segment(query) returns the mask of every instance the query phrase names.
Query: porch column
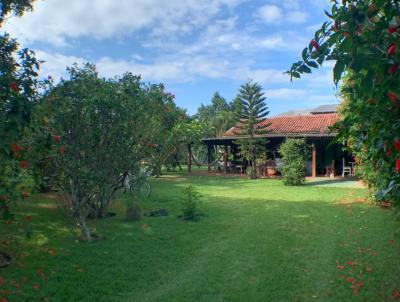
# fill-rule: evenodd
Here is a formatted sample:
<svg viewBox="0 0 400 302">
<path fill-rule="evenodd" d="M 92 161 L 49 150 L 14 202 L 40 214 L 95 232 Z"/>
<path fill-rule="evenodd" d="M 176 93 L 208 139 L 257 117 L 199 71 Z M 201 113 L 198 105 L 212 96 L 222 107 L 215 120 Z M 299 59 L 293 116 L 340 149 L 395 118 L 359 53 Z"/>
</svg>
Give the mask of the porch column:
<svg viewBox="0 0 400 302">
<path fill-rule="evenodd" d="M 228 157 L 228 146 L 226 145 L 224 145 L 224 152 L 223 156 L 224 166 L 224 173 L 226 174 L 228 171 L 228 161 L 227 163 Z"/>
<path fill-rule="evenodd" d="M 207 144 L 207 155 L 208 169 L 209 174 L 211 171 L 211 146 L 210 144 Z"/>
<path fill-rule="evenodd" d="M 188 172 L 191 173 L 192 167 L 192 150 L 190 142 L 188 145 Z"/>
<path fill-rule="evenodd" d="M 314 179 L 317 175 L 317 150 L 315 144 L 312 144 L 312 176 Z"/>
<path fill-rule="evenodd" d="M 335 177 L 335 160 L 332 160 L 332 171 L 331 176 Z"/>
</svg>

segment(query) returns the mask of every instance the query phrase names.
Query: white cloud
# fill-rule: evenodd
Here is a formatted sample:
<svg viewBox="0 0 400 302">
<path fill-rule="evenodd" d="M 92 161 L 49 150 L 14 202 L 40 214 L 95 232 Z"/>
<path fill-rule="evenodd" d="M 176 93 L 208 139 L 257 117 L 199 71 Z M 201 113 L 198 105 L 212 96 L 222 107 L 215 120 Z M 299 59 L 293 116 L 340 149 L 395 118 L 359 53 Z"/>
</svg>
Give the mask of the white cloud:
<svg viewBox="0 0 400 302">
<path fill-rule="evenodd" d="M 28 13 L 22 17 L 12 17 L 6 24 L 4 30 L 10 32 L 24 43 L 44 41 L 57 46 L 67 46 L 67 39 L 82 37 L 93 37 L 99 39 L 129 35 L 138 30 L 148 29 L 155 35 L 185 34 L 190 32 L 195 28 L 206 25 L 223 7 L 232 7 L 238 4 L 241 0 L 216 0 L 212 1 L 202 0 L 188 0 L 184 1 L 176 0 L 163 1 L 153 0 L 139 0 L 135 1 L 127 0 L 98 0 L 94 1 L 88 0 L 49 0 L 45 1 L 37 1 L 34 6 L 34 13 Z"/>
<path fill-rule="evenodd" d="M 308 18 L 308 14 L 306 12 L 298 11 L 292 11 L 287 14 L 286 18 L 290 23 L 294 23 L 298 24 L 306 22 L 307 18 Z"/>
<path fill-rule="evenodd" d="M 258 13 L 259 17 L 266 23 L 278 23 L 282 21 L 283 15 L 282 11 L 278 6 L 272 5 L 267 4 L 259 8 Z"/>
</svg>

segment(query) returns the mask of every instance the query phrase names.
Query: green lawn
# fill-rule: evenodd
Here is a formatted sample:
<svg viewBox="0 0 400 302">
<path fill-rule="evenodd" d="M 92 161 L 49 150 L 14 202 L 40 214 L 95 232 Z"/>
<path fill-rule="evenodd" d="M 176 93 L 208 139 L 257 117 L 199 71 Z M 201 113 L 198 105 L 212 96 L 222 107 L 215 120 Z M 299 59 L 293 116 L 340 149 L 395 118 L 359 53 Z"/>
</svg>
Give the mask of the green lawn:
<svg viewBox="0 0 400 302">
<path fill-rule="evenodd" d="M 391 212 L 362 202 L 365 192 L 360 188 L 324 186 L 317 183 L 301 187 L 284 187 L 280 180 L 247 180 L 242 178 L 195 176 L 176 173 L 153 181 L 154 192 L 151 200 L 144 205 L 148 209 L 167 208 L 171 215 L 167 217 L 146 217 L 136 222 L 125 221 L 122 204 L 116 202 L 112 210 L 118 212 L 115 217 L 97 221 L 97 232 L 105 236 L 105 240 L 90 244 L 78 242 L 74 233 L 70 231 L 61 213 L 55 206 L 55 195 L 36 195 L 25 202 L 22 212 L 26 211 L 34 217 L 30 223 L 34 231 L 32 239 L 22 241 L 21 252 L 17 264 L 9 268 L 0 270 L 0 297 L 6 293 L 9 301 L 47 301 L 78 301 L 322 301 L 395 301 L 396 291 L 400 291 L 400 237 L 396 232 L 400 225 Z M 201 208 L 205 216 L 198 222 L 183 222 L 176 217 L 180 211 L 181 189 L 189 184 L 196 186 L 203 196 Z"/>
</svg>

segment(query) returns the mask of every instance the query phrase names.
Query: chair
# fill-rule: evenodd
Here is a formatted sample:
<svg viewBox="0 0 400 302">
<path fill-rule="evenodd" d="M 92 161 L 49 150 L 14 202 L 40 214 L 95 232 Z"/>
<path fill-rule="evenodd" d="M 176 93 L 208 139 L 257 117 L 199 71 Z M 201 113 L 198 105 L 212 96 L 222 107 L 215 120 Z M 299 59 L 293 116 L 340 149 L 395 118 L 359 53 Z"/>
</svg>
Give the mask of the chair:
<svg viewBox="0 0 400 302">
<path fill-rule="evenodd" d="M 342 172 L 342 177 L 346 176 L 345 175 L 345 173 L 348 173 L 351 177 L 352 175 L 352 167 L 350 166 L 345 166 L 345 160 L 346 159 L 342 158 L 343 167 Z"/>
</svg>

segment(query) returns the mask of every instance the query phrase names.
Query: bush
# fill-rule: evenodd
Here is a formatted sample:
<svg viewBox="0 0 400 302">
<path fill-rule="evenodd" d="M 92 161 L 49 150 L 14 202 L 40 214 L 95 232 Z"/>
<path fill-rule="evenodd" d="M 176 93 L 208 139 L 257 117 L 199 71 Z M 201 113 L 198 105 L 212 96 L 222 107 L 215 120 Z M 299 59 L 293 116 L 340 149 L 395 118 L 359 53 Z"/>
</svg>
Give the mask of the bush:
<svg viewBox="0 0 400 302">
<path fill-rule="evenodd" d="M 196 220 L 200 215 L 198 211 L 198 207 L 200 195 L 195 188 L 191 185 L 190 185 L 184 189 L 183 192 L 185 194 L 185 198 L 182 203 L 183 207 L 182 209 L 183 213 L 180 217 L 185 220 Z"/>
<path fill-rule="evenodd" d="M 308 157 L 309 152 L 308 147 L 304 140 L 300 139 L 287 139 L 280 147 L 279 151 L 282 156 L 284 163 L 282 170 L 285 185 L 294 186 L 300 185 L 305 182 L 306 170 L 306 161 Z"/>
</svg>

